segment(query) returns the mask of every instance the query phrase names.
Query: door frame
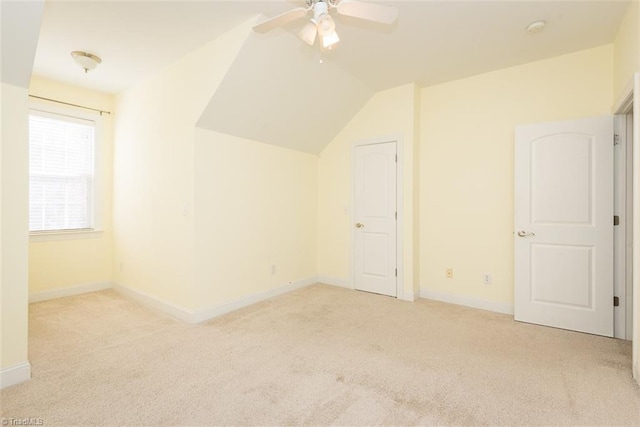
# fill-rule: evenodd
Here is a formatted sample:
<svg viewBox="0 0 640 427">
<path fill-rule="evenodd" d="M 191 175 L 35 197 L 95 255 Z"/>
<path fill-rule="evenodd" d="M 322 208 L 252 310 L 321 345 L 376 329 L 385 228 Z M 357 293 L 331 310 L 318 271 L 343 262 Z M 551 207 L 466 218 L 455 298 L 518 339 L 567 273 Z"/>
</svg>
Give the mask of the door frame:
<svg viewBox="0 0 640 427">
<path fill-rule="evenodd" d="M 632 117 L 630 113 L 614 115 L 614 214 L 620 217 L 620 224 L 614 228 L 614 295 L 622 298 L 622 304 L 614 310 L 614 337 L 619 339 L 632 340 L 632 333 L 633 294 L 632 287 L 632 251 L 630 247 L 632 240 L 632 202 L 633 198 L 632 185 L 632 132 Z"/>
<path fill-rule="evenodd" d="M 636 254 L 640 254 L 640 73 L 636 72 L 631 80 L 625 87 L 613 108 L 613 114 L 628 114 L 632 112 L 632 135 L 626 135 L 627 141 L 631 139 L 632 153 L 631 170 L 626 170 L 632 177 L 632 194 L 631 203 L 633 211 L 632 218 L 632 253 L 636 255 L 632 257 L 632 266 L 627 265 L 627 271 L 631 270 L 632 284 L 632 361 L 633 376 L 640 385 L 640 341 L 640 324 L 640 257 Z"/>
<path fill-rule="evenodd" d="M 402 148 L 403 144 L 401 135 L 391 135 L 384 137 L 379 137 L 354 141 L 351 146 L 351 174 L 350 178 L 351 182 L 349 219 L 350 235 L 350 266 L 351 288 L 355 289 L 356 280 L 355 263 L 356 255 L 355 234 L 356 230 L 354 226 L 355 222 L 355 192 L 356 148 L 360 146 L 372 145 L 386 143 L 395 143 L 396 147 L 397 162 L 396 171 L 396 209 L 397 213 L 396 230 L 396 267 L 398 272 L 396 279 L 396 299 L 403 299 L 403 235 L 402 237 L 404 215 L 403 210 L 403 156 Z"/>
</svg>

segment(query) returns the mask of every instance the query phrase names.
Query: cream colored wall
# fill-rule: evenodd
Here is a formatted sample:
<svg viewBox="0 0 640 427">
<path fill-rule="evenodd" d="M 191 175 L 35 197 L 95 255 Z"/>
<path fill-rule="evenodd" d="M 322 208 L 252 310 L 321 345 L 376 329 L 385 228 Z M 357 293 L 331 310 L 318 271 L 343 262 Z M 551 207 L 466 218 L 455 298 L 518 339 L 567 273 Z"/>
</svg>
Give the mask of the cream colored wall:
<svg viewBox="0 0 640 427">
<path fill-rule="evenodd" d="M 32 240 L 29 245 L 29 292 L 33 294 L 81 285 L 112 282 L 112 160 L 113 145 L 113 115 L 92 113 L 101 120 L 101 132 L 97 136 L 100 142 L 100 148 L 96 155 L 98 159 L 96 173 L 96 191 L 100 198 L 98 207 L 101 220 L 101 234 L 88 238 L 42 241 Z M 113 111 L 114 99 L 111 95 L 64 84 L 40 77 L 34 76 L 31 80 L 29 91 L 33 95 L 59 100 L 64 102 L 87 106 L 107 111 Z M 60 104 L 43 101 L 32 100 L 32 105 L 60 108 Z M 69 112 L 78 111 L 86 115 L 88 110 L 69 108 Z"/>
<path fill-rule="evenodd" d="M 618 99 L 627 85 L 631 82 L 632 78 L 634 72 L 640 71 L 640 28 L 639 24 L 640 14 L 640 7 L 638 1 L 632 1 L 629 6 L 627 11 L 619 28 L 614 44 L 614 101 Z"/>
<path fill-rule="evenodd" d="M 0 318 L 0 370 L 27 362 L 28 292 L 27 286 L 28 276 L 27 254 L 28 250 L 28 151 L 27 147 L 28 135 L 28 94 L 27 89 L 2 83 L 0 93 L 0 115 L 1 119 L 0 162 L 1 219 L 0 248 L 1 309 Z"/>
<path fill-rule="evenodd" d="M 514 127 L 521 124 L 570 119 L 580 117 L 610 114 L 613 97 L 613 45 L 596 48 L 426 88 L 422 90 L 420 183 L 421 189 L 421 275 L 422 289 L 509 305 L 513 305 L 513 231 Z M 482 284 L 482 273 L 492 273 L 493 282 L 490 286 Z M 454 268 L 454 279 L 445 279 L 446 268 Z"/>
<path fill-rule="evenodd" d="M 196 181 L 221 176 L 215 171 L 196 171 L 196 166 L 206 168 L 209 159 L 200 157 L 204 155 L 216 155 L 216 151 L 229 148 L 224 144 L 216 145 L 211 153 L 201 147 L 195 150 L 195 124 L 251 31 L 252 20 L 237 27 L 117 97 L 115 125 L 114 178 L 114 282 L 190 309 L 197 308 L 228 297 L 222 290 L 202 291 L 196 288 L 196 283 L 212 283 L 207 279 L 215 274 L 200 269 L 196 272 L 196 245 L 207 247 L 215 244 L 195 240 L 198 231 L 194 217 L 201 217 L 194 204 L 195 191 L 209 188 L 217 183 Z M 241 230 L 244 224 L 235 222 L 225 225 L 231 229 Z M 259 292 L 261 284 L 249 284 L 249 288 Z M 222 264 L 232 264 L 231 256 L 222 259 Z M 245 289 L 233 292 L 233 296 L 250 292 Z M 246 264 L 243 269 L 258 268 Z M 201 300 L 202 294 L 211 299 Z M 240 193 L 233 197 L 243 197 Z"/>
<path fill-rule="evenodd" d="M 317 156 L 197 128 L 195 150 L 195 202 L 194 206 L 195 228 L 195 279 L 199 308 L 206 308 L 304 280 L 313 279 L 316 275 L 317 169 Z M 274 275 L 271 270 L 272 265 L 277 267 Z"/>
<path fill-rule="evenodd" d="M 184 104 L 176 102 L 179 82 L 168 71 L 151 80 L 125 92 L 117 97 L 116 106 L 114 149 L 113 214 L 114 232 L 113 279 L 114 283 L 141 291 L 187 306 L 193 303 L 192 288 L 192 259 L 193 222 L 190 215 L 183 216 L 183 208 L 191 204 L 192 194 L 192 167 L 193 143 L 189 123 L 192 119 L 183 108 Z"/>
<path fill-rule="evenodd" d="M 404 294 L 401 298 L 411 299 L 416 296 L 418 282 L 415 278 L 417 272 L 414 268 L 414 252 L 417 248 L 414 239 L 416 238 L 414 217 L 417 207 L 414 202 L 414 186 L 416 173 L 414 161 L 414 154 L 416 148 L 414 116 L 417 106 L 415 99 L 417 92 L 415 85 L 411 84 L 377 93 L 370 100 L 327 146 L 321 153 L 318 168 L 318 274 L 337 282 L 353 285 L 350 268 L 351 244 L 350 194 L 351 190 L 351 149 L 353 142 L 388 136 L 400 136 L 402 140 L 403 171 L 402 184 L 403 197 L 404 225 L 402 232 L 403 240 L 403 266 L 401 266 L 404 284 Z"/>
</svg>

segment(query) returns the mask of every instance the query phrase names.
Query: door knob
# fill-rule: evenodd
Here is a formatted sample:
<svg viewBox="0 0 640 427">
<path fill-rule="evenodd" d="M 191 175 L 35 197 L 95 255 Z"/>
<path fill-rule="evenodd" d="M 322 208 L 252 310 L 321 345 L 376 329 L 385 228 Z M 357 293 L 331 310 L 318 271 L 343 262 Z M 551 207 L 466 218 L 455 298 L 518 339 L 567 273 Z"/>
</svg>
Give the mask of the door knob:
<svg viewBox="0 0 640 427">
<path fill-rule="evenodd" d="M 357 228 L 363 228 L 364 226 L 364 224 L 360 223 L 356 223 L 355 226 Z"/>
<path fill-rule="evenodd" d="M 517 232 L 517 235 L 520 237 L 524 237 L 535 236 L 535 233 L 531 232 L 528 232 L 521 230 Z"/>
</svg>

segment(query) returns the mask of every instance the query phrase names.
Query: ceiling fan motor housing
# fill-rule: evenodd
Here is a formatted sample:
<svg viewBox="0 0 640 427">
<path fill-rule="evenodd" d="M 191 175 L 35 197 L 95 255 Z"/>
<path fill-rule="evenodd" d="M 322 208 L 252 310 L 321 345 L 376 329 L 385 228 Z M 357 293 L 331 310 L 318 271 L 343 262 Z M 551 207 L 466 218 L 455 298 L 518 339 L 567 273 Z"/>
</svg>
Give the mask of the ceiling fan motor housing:
<svg viewBox="0 0 640 427">
<path fill-rule="evenodd" d="M 318 3 L 325 3 L 333 7 L 334 7 L 338 4 L 340 0 L 305 0 L 308 7 L 312 8 L 313 7 Z"/>
<path fill-rule="evenodd" d="M 314 5 L 314 17 L 312 22 L 316 23 L 318 29 L 318 33 L 322 36 L 331 35 L 335 30 L 335 23 L 329 15 L 327 2 L 319 1 Z"/>
<path fill-rule="evenodd" d="M 314 11 L 314 19 L 318 20 L 323 14 L 328 14 L 328 4 L 322 1 L 319 1 L 315 3 L 313 7 Z"/>
</svg>

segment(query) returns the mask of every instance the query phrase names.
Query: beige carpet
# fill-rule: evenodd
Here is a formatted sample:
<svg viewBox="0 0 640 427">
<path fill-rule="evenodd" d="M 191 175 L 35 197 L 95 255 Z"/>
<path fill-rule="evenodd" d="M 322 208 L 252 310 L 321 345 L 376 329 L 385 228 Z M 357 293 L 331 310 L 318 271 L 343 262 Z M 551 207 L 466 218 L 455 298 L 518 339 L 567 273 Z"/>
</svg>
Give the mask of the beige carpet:
<svg viewBox="0 0 640 427">
<path fill-rule="evenodd" d="M 136 305 L 110 290 L 33 304 L 30 311 L 30 357 L 33 380 L 1 391 L 3 418 L 37 417 L 50 425 L 290 425 L 298 424 L 380 425 L 568 425 L 640 425 L 640 390 L 630 377 L 631 348 L 627 342 L 514 322 L 510 316 L 424 300 L 413 303 L 318 284 L 250 307 L 201 325 L 187 325 Z"/>
</svg>

